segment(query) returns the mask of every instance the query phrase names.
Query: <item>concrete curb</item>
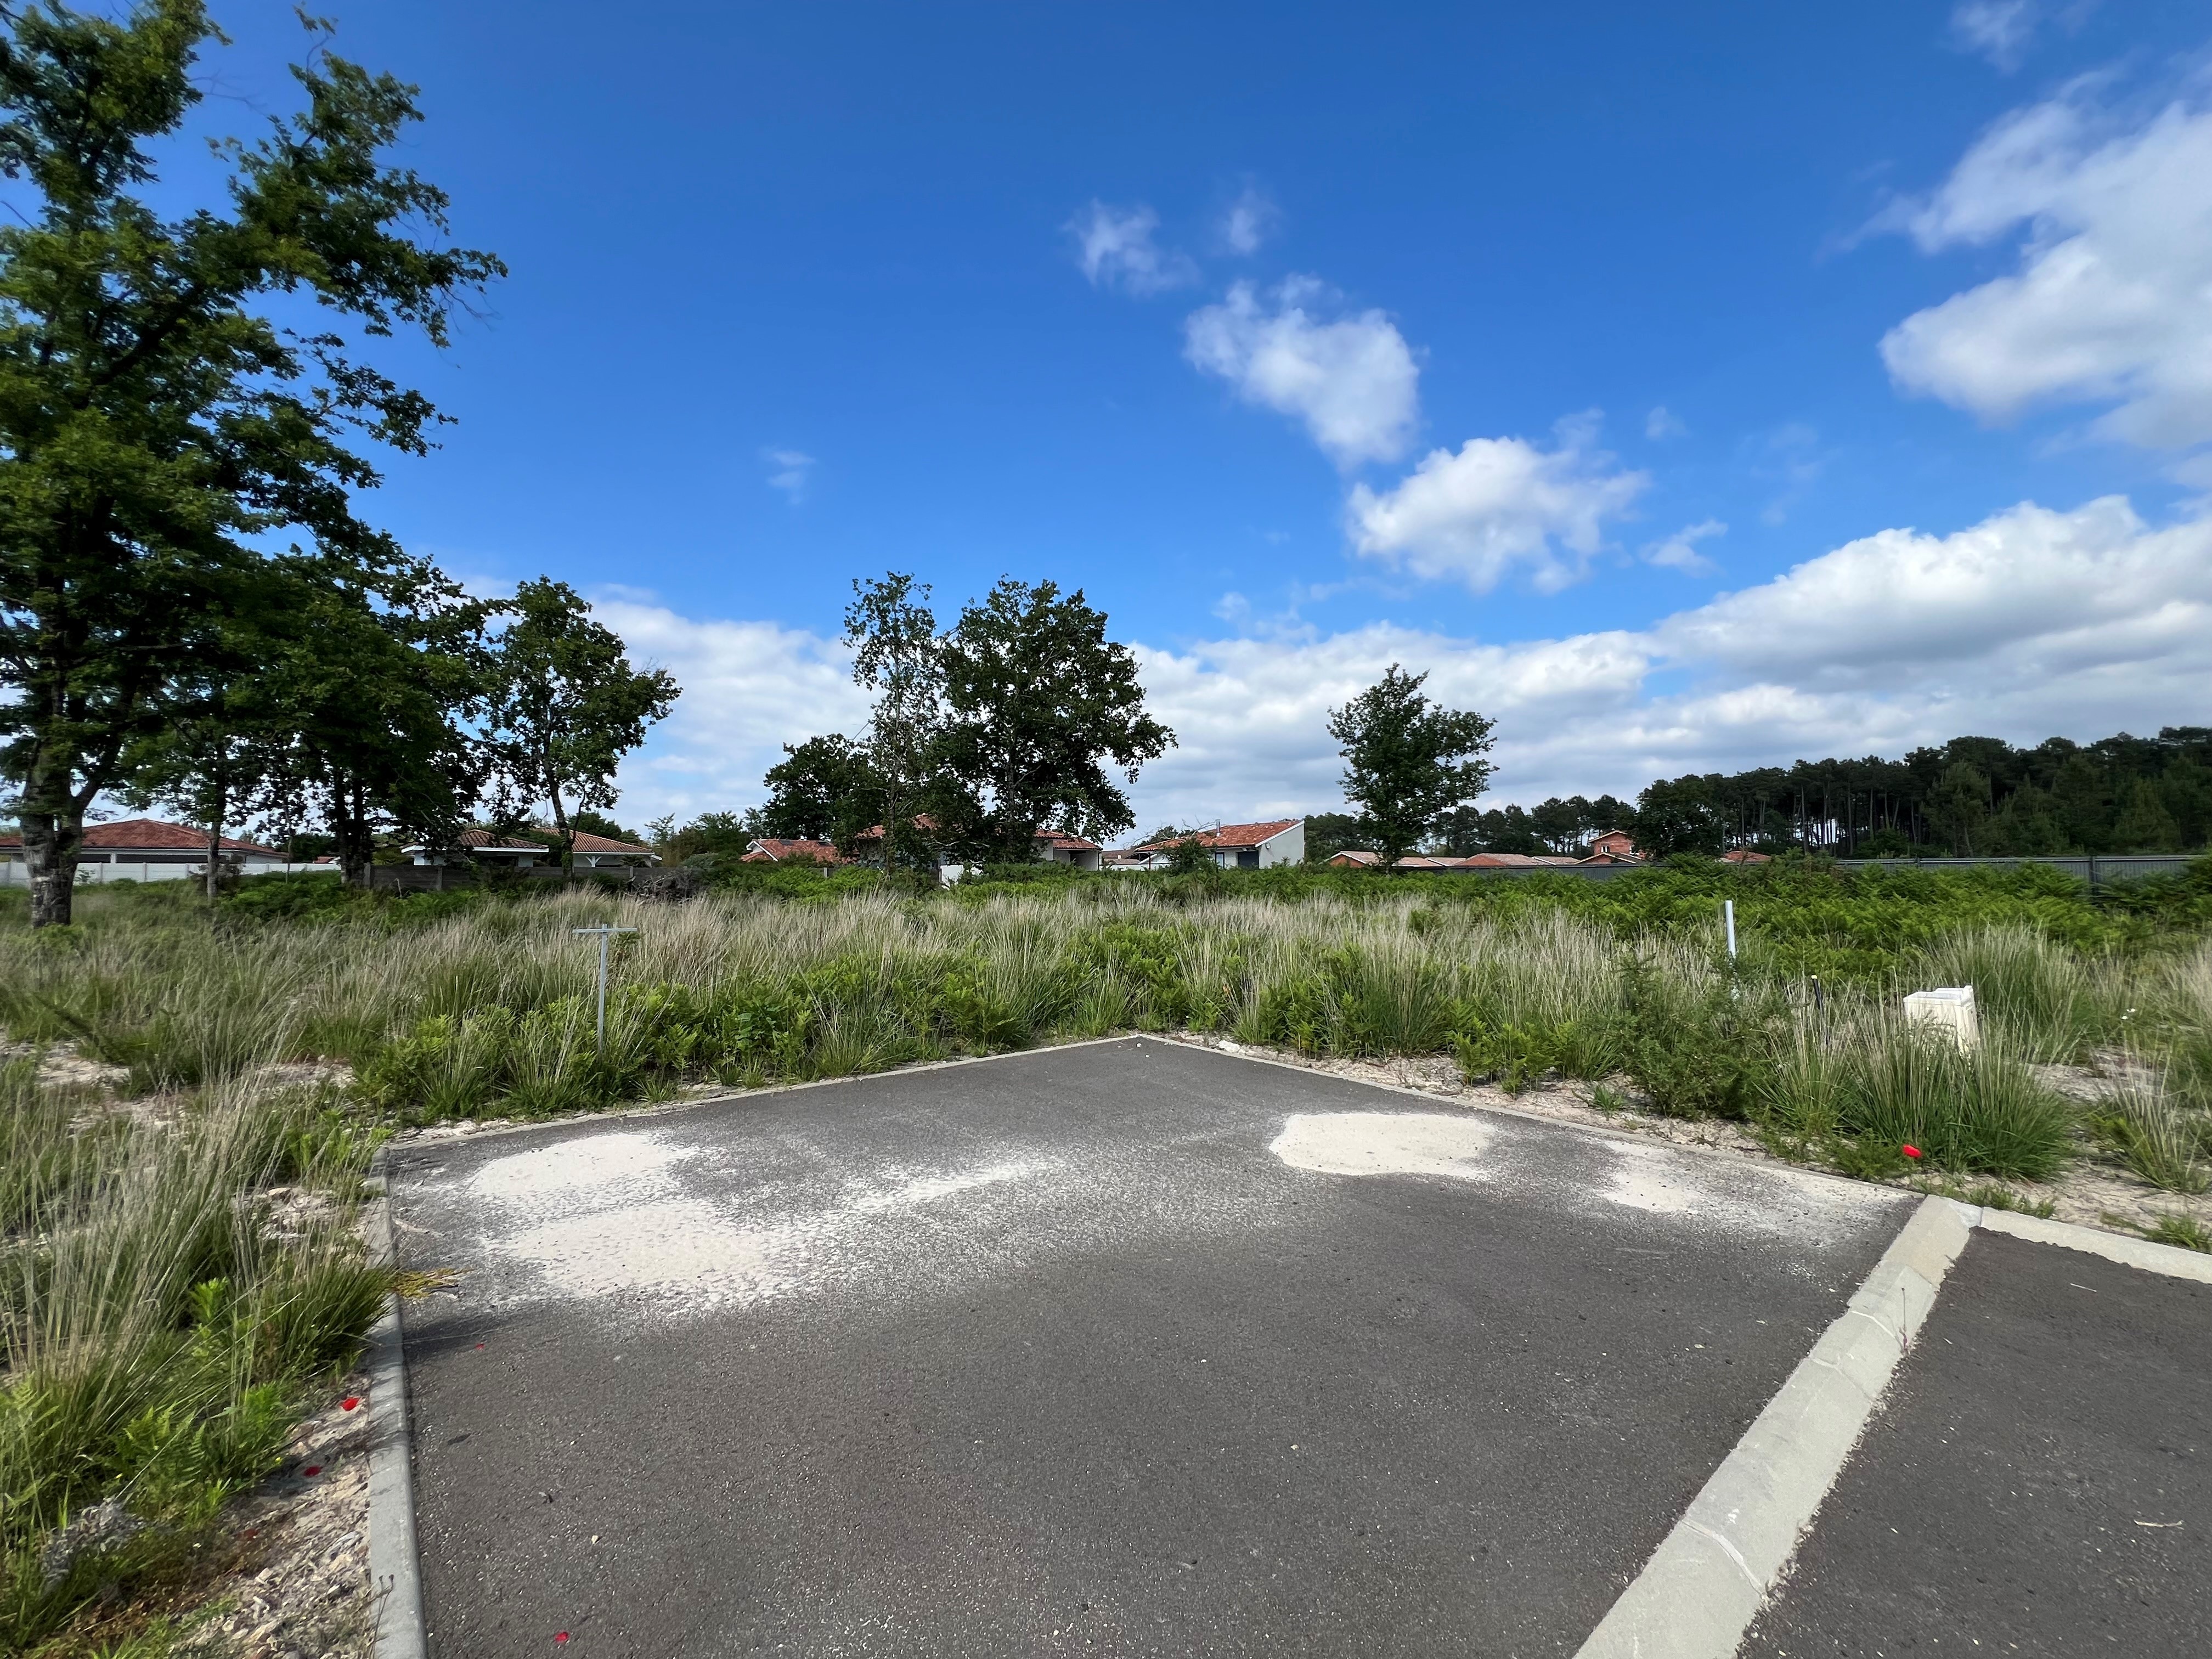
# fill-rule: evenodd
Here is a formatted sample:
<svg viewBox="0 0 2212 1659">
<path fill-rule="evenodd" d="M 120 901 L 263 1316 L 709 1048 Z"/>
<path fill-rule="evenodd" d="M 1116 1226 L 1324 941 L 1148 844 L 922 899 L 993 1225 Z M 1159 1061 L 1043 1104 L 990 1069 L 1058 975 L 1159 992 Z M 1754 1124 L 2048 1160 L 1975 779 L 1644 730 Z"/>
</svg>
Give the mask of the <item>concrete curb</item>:
<svg viewBox="0 0 2212 1659">
<path fill-rule="evenodd" d="M 1980 1218 L 1972 1207 L 1931 1196 L 1924 1200 L 1851 1299 L 1705 1485 L 1643 1569 L 1577 1652 L 1577 1659 L 1730 1659 L 1856 1444 L 1876 1405 Z"/>
<path fill-rule="evenodd" d="M 408 1413 L 400 1297 L 388 1293 L 385 1310 L 368 1339 L 369 1409 L 383 1419 L 372 1431 L 368 1493 L 368 1568 L 377 1608 L 374 1659 L 427 1659 L 427 1638 L 422 1595 L 411 1466 L 411 1435 Z M 378 1191 L 366 1218 L 372 1255 L 382 1265 L 398 1265 L 384 1157 L 380 1150 L 374 1166 Z"/>
<path fill-rule="evenodd" d="M 2212 1255 L 2081 1226 L 2009 1212 L 1986 1208 L 1979 1211 L 1976 1226 L 2033 1242 L 2092 1254 L 2136 1269 L 2212 1285 Z"/>
</svg>

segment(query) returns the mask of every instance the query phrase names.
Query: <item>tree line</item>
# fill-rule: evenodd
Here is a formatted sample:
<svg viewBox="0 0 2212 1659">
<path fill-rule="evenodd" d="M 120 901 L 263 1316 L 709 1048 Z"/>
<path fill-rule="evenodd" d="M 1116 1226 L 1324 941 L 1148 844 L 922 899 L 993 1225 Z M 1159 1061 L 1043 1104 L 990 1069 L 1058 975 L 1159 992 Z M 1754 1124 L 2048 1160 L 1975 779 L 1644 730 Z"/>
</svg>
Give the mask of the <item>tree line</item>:
<svg viewBox="0 0 2212 1659">
<path fill-rule="evenodd" d="M 444 416 L 362 353 L 404 329 L 438 346 L 505 267 L 495 254 L 447 245 L 447 194 L 391 159 L 419 116 L 413 88 L 328 52 L 325 24 L 302 15 L 314 44 L 294 72 L 305 107 L 214 152 L 228 173 L 224 203 L 165 218 L 146 203 L 158 140 L 173 140 L 200 95 L 192 70 L 204 45 L 222 39 L 199 0 L 149 0 L 120 21 L 57 6 L 0 7 L 0 173 L 27 188 L 15 222 L 0 228 L 0 770 L 23 839 L 34 925 L 68 922 L 87 813 L 102 798 L 174 806 L 210 833 L 256 817 L 323 826 L 349 879 L 364 879 L 378 837 L 407 834 L 445 844 L 484 799 L 506 814 L 544 805 L 565 847 L 571 809 L 610 805 L 614 765 L 678 694 L 665 674 L 636 669 L 574 591 L 551 580 L 525 583 L 508 599 L 477 599 L 358 514 L 359 497 L 379 483 L 374 447 L 422 456 Z"/>
<path fill-rule="evenodd" d="M 1633 825 L 1639 844 L 1656 853 L 1802 848 L 1843 856 L 1984 855 L 2014 856 L 2187 851 L 2212 842 L 2212 726 L 2166 726 L 2151 738 L 2121 733 L 2084 744 L 2060 737 L 2021 748 L 1994 738 L 1966 736 L 1910 751 L 1900 762 L 1871 757 L 1657 781 L 1641 793 Z"/>
</svg>

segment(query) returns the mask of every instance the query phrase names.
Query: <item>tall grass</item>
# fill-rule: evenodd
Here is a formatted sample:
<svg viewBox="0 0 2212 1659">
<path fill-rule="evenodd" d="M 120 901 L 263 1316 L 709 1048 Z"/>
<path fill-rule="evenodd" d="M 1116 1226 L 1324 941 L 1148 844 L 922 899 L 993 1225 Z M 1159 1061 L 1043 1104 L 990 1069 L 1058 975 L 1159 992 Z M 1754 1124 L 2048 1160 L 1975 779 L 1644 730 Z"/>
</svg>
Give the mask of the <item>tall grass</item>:
<svg viewBox="0 0 2212 1659">
<path fill-rule="evenodd" d="M 2033 1066 L 2128 1043 L 2158 1092 L 2114 1103 L 2094 1121 L 2148 1180 L 2191 1191 L 2212 1139 L 2212 945 L 2136 915 L 2097 913 L 2044 877 L 1942 882 L 1908 874 L 1848 884 L 1801 872 L 1741 886 L 1743 958 L 1726 961 L 1715 921 L 1716 878 L 1657 876 L 1607 884 L 1318 883 L 1292 876 L 1037 884 L 920 896 L 838 880 L 794 897 L 736 891 L 663 907 L 595 890 L 283 913 L 297 895 L 209 911 L 175 895 L 106 889 L 81 896 L 81 926 L 39 934 L 0 921 L 0 1023 L 11 1040 L 128 1067 L 131 1091 L 162 1091 L 162 1111 L 131 1117 L 85 1090 L 40 1086 L 30 1056 L 0 1061 L 0 1651 L 53 1628 L 103 1577 L 151 1571 L 222 1497 L 267 1468 L 313 1380 L 347 1358 L 383 1287 L 356 1241 L 363 1112 L 383 1122 L 557 1114 L 653 1097 L 708 1080 L 745 1087 L 1128 1030 L 1197 1029 L 1330 1056 L 1453 1054 L 1468 1078 L 1521 1090 L 1553 1076 L 1632 1087 L 1653 1111 L 1741 1119 L 1786 1153 L 1877 1176 L 1901 1170 L 1906 1144 L 1945 1172 L 2012 1179 L 2049 1176 L 2077 1148 L 2074 1109 L 2039 1082 Z M 1896 1017 L 1902 992 L 1942 982 L 1976 985 L 1989 1041 L 1972 1058 L 1933 1044 Z M 269 1093 L 262 1067 L 303 1059 L 346 1062 L 358 1078 L 346 1106 Z M 52 1540 L 106 1501 L 159 1522 L 53 1571 Z M 610 922 L 639 930 L 616 946 L 605 1043 L 593 1030 L 593 952 L 571 930 Z M 276 1230 L 261 1194 L 276 1180 L 303 1179 L 325 1195 L 300 1224 Z"/>
<path fill-rule="evenodd" d="M 100 1586 L 180 1570 L 205 1522 L 230 1496 L 274 1468 L 315 1381 L 345 1364 L 380 1304 L 386 1276 L 365 1261 L 353 1220 L 368 1142 L 333 1125 L 312 1096 L 270 1097 L 240 1078 L 190 1103 L 168 1123 L 135 1122 L 70 1092 L 41 1089 L 21 1061 L 0 1074 L 8 1172 L 0 1190 L 0 1651 L 19 1651 L 55 1631 Z M 318 1196 L 278 1224 L 259 1195 L 281 1177 Z"/>
</svg>

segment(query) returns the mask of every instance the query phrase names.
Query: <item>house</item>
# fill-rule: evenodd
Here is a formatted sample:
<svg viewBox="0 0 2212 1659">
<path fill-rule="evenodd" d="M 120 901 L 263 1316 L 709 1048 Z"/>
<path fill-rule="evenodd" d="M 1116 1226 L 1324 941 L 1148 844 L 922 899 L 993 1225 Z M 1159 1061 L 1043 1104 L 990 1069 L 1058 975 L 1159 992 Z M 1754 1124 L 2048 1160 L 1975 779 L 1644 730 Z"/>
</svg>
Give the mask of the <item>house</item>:
<svg viewBox="0 0 2212 1659">
<path fill-rule="evenodd" d="M 206 830 L 144 817 L 85 824 L 79 864 L 81 881 L 183 879 L 205 872 L 209 842 Z M 223 836 L 218 841 L 222 860 L 249 874 L 308 867 L 288 864 L 282 851 L 257 842 Z M 0 885 L 25 885 L 28 875 L 21 835 L 0 835 Z"/>
<path fill-rule="evenodd" d="M 1605 831 L 1593 839 L 1588 849 L 1589 855 L 1605 855 L 1613 861 L 1640 861 L 1642 856 L 1635 846 L 1631 832 L 1616 829 Z"/>
<path fill-rule="evenodd" d="M 1326 862 L 1327 867 L 1343 869 L 1362 868 L 1368 869 L 1377 867 L 1380 863 L 1379 854 L 1365 849 L 1346 848 L 1334 854 Z"/>
<path fill-rule="evenodd" d="M 819 866 L 835 866 L 848 862 L 831 842 L 800 838 L 763 837 L 751 840 L 739 862 L 753 864 L 812 864 Z"/>
<path fill-rule="evenodd" d="M 1123 872 L 1168 869 L 1170 860 L 1165 854 L 1141 848 L 1103 851 L 1100 867 L 1104 870 Z"/>
<path fill-rule="evenodd" d="M 1735 848 L 1721 854 L 1722 860 L 1739 865 L 1746 865 L 1768 862 L 1772 861 L 1770 855 L 1746 848 Z"/>
<path fill-rule="evenodd" d="M 1102 869 L 1103 850 L 1098 844 L 1059 829 L 1043 828 L 1034 832 L 1035 856 L 1038 860 L 1061 864 L 1088 870 Z M 880 865 L 884 826 L 879 823 L 869 827 L 854 838 L 855 844 L 862 848 L 857 861 L 874 866 Z M 939 828 L 931 816 L 917 814 L 911 822 L 926 837 L 933 835 Z M 943 870 L 966 869 L 965 866 L 944 866 Z"/>
<path fill-rule="evenodd" d="M 1038 856 L 1043 860 L 1086 870 L 1098 870 L 1103 867 L 1103 849 L 1097 843 L 1056 830 L 1039 830 L 1036 836 Z"/>
<path fill-rule="evenodd" d="M 527 840 L 515 835 L 502 839 L 489 830 L 474 826 L 460 831 L 449 848 L 426 842 L 409 845 L 401 849 L 416 866 L 435 866 L 447 863 L 452 854 L 459 853 L 475 865 L 525 870 L 561 863 L 556 831 L 544 825 L 532 825 L 532 834 L 544 836 L 544 841 Z M 574 833 L 572 856 L 574 868 L 615 868 L 659 863 L 659 855 L 644 847 L 579 830 Z"/>
<path fill-rule="evenodd" d="M 1304 819 L 1297 818 L 1252 823 L 1225 825 L 1148 844 L 1131 851 L 1158 855 L 1155 864 L 1119 866 L 1124 868 L 1164 868 L 1170 863 L 1172 848 L 1180 842 L 1194 840 L 1218 867 L 1251 869 L 1302 863 L 1304 856 Z"/>
</svg>

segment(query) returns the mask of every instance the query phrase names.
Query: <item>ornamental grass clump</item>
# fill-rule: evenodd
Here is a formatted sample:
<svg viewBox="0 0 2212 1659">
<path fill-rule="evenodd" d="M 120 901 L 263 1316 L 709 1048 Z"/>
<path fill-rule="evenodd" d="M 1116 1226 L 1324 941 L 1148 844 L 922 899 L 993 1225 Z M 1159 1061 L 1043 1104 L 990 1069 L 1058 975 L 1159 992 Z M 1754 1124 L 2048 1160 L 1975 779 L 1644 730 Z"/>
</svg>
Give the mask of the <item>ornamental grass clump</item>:
<svg viewBox="0 0 2212 1659">
<path fill-rule="evenodd" d="M 1991 1040 L 1966 1054 L 1948 1040 L 1901 1019 L 1884 1019 L 1863 1024 L 1850 1048 L 1850 1071 L 1837 1124 L 1838 1138 L 1856 1143 L 1843 1163 L 1872 1174 L 1901 1163 L 1900 1147 L 1913 1145 L 1931 1164 L 1953 1171 L 2028 1180 L 2045 1180 L 2062 1168 L 2072 1153 L 2076 1115 L 2066 1099 L 2038 1081 L 2021 1059 Z"/>
<path fill-rule="evenodd" d="M 86 1096 L 42 1090 L 19 1064 L 0 1077 L 8 1166 L 0 1240 L 0 1651 L 23 1649 L 52 1633 L 99 1588 L 179 1570 L 218 1508 L 276 1467 L 292 1431 L 321 1384 L 349 1364 L 382 1303 L 388 1275 L 367 1260 L 355 1221 L 369 1142 L 332 1121 L 325 1101 L 309 1094 L 269 1095 L 241 1083 L 195 1097 L 167 1123 L 139 1122 Z M 310 1199 L 277 1213 L 261 1194 L 281 1179 Z"/>
</svg>

